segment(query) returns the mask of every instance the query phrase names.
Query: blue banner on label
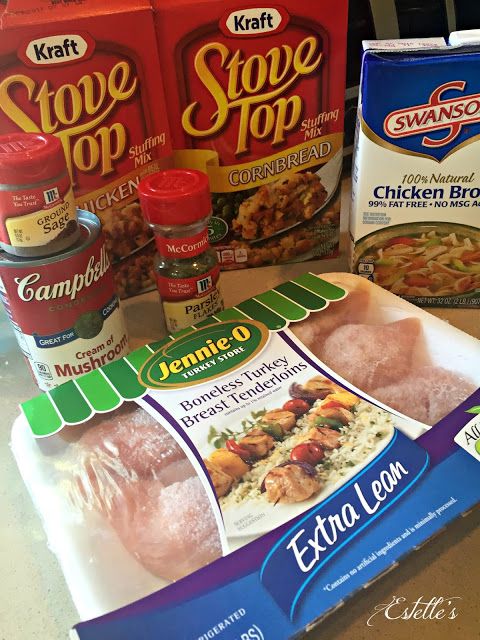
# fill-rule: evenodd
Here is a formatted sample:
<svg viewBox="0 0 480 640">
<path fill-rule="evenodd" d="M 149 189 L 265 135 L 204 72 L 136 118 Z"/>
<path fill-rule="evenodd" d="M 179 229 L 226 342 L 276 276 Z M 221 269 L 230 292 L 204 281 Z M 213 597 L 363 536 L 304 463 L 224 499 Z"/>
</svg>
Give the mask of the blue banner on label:
<svg viewBox="0 0 480 640">
<path fill-rule="evenodd" d="M 75 327 L 72 327 L 57 333 L 41 336 L 34 334 L 33 336 L 36 346 L 40 348 L 51 348 L 66 344 L 75 340 L 83 336 L 79 336 Z M 93 312 L 102 323 L 98 322 L 98 334 L 102 329 L 103 323 L 119 306 L 119 301 L 117 295 L 114 295 L 97 313 Z M 81 319 L 82 315 L 78 317 Z M 92 312 L 87 312 L 91 314 Z"/>
<path fill-rule="evenodd" d="M 307 624 L 333 608 L 343 599 L 365 585 L 435 533 L 479 501 L 480 466 L 474 458 L 459 448 L 436 466 L 430 466 L 421 481 L 411 486 L 419 478 L 428 461 L 420 452 L 397 441 L 394 446 L 402 446 L 407 456 L 409 473 L 399 484 L 395 500 L 404 489 L 404 496 L 390 509 L 383 509 L 385 502 L 377 510 L 383 514 L 359 536 L 350 541 L 342 553 L 338 553 L 315 577 L 295 611 L 295 619 L 291 621 L 266 592 L 265 585 L 258 579 L 258 570 L 264 557 L 274 545 L 272 533 L 256 540 L 247 546 L 152 594 L 143 599 L 94 620 L 78 624 L 75 628 L 79 640 L 285 640 L 303 633 Z M 396 450 L 386 454 L 379 471 L 397 459 L 407 468 L 405 458 Z M 289 589 L 290 577 L 278 571 L 280 582 L 276 589 Z M 360 483 L 365 499 L 369 494 L 365 479 L 359 475 L 351 482 Z"/>
<path fill-rule="evenodd" d="M 36 346 L 40 348 L 51 348 L 60 346 L 76 340 L 78 336 L 73 328 L 69 328 L 61 332 L 44 336 L 40 336 L 35 334 L 33 336 Z"/>
<path fill-rule="evenodd" d="M 425 471 L 428 465 L 428 453 L 396 430 L 391 442 L 380 455 L 344 486 L 311 511 L 284 535 L 272 549 L 263 564 L 260 575 L 262 583 L 285 613 L 292 619 L 302 595 L 319 571 L 354 538 L 373 522 L 409 490 Z"/>
<path fill-rule="evenodd" d="M 100 311 L 101 316 L 105 321 L 119 306 L 119 300 L 117 296 L 118 295 L 114 295 Z"/>
</svg>

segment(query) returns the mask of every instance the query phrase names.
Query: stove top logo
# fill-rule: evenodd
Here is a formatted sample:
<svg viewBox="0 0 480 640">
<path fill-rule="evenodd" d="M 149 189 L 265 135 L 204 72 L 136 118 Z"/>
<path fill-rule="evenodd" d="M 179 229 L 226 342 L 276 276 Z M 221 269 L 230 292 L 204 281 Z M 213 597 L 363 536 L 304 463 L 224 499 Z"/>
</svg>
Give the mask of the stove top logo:
<svg viewBox="0 0 480 640">
<path fill-rule="evenodd" d="M 453 141 L 458 136 L 465 125 L 476 123 L 480 123 L 480 93 L 460 96 L 453 98 L 443 98 L 444 93 L 451 90 L 464 91 L 466 85 L 466 81 L 452 81 L 441 85 L 431 93 L 428 103 L 393 111 L 384 120 L 384 131 L 390 138 L 400 138 L 423 134 L 422 144 L 426 147 L 435 148 L 443 147 Z M 432 132 L 444 132 L 444 135 L 431 137 Z"/>
</svg>

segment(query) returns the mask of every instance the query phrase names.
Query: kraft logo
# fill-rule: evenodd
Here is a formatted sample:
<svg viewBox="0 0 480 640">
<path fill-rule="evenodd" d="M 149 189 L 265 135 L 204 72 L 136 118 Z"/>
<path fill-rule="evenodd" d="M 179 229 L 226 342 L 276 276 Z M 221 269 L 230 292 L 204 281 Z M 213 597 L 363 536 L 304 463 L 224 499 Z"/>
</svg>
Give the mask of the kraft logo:
<svg viewBox="0 0 480 640">
<path fill-rule="evenodd" d="M 82 35 L 78 34 L 61 34 L 48 36 L 29 41 L 26 44 L 22 54 L 20 56 L 24 62 L 30 66 L 44 66 L 64 64 L 84 58 L 89 57 L 93 51 L 94 45 L 93 41 L 87 34 Z"/>
<path fill-rule="evenodd" d="M 220 23 L 220 27 L 223 33 L 227 36 L 250 37 L 257 37 L 262 34 L 270 34 L 282 31 L 287 25 L 289 20 L 289 16 L 286 10 L 282 7 L 276 6 L 270 7 L 263 7 L 239 9 L 224 15 Z"/>
<path fill-rule="evenodd" d="M 447 91 L 455 90 L 463 92 L 467 83 L 463 81 L 451 81 L 440 86 L 431 93 L 428 103 L 393 111 L 384 119 L 384 131 L 390 138 L 399 138 L 426 133 L 444 131 L 446 135 L 433 137 L 425 135 L 422 140 L 422 144 L 427 147 L 433 148 L 445 146 L 455 139 L 465 125 L 480 122 L 480 94 L 463 95 L 452 98 L 443 98 L 443 94 Z"/>
</svg>

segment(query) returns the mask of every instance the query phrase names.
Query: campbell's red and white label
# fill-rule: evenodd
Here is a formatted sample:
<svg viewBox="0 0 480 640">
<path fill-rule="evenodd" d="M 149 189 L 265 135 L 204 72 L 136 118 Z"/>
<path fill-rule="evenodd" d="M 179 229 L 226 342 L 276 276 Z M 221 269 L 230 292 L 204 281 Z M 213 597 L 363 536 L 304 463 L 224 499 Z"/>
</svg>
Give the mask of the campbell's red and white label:
<svg viewBox="0 0 480 640">
<path fill-rule="evenodd" d="M 195 235 L 183 238 L 168 238 L 157 236 L 155 242 L 158 250 L 161 255 L 170 258 L 189 258 L 197 256 L 206 250 L 209 244 L 208 235 L 208 229 L 205 229 Z"/>
<path fill-rule="evenodd" d="M 47 264 L 31 266 L 26 262 L 14 264 L 0 261 L 0 294 L 15 331 L 20 346 L 40 387 L 45 390 L 115 360 L 128 352 L 128 340 L 117 296 L 114 289 L 112 272 L 102 235 L 94 243 L 72 256 Z"/>
</svg>

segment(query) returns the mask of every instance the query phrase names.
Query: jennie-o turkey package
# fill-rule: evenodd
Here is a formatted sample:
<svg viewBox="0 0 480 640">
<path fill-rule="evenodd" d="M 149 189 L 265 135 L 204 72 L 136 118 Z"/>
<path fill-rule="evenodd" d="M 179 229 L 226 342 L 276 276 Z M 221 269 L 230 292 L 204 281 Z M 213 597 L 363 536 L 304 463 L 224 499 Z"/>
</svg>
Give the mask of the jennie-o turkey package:
<svg viewBox="0 0 480 640">
<path fill-rule="evenodd" d="M 210 226 L 210 237 L 224 269 L 241 268 L 304 260 L 333 255 L 338 249 L 339 213 L 339 181 L 342 153 L 347 1 L 343 0 L 299 1 L 286 0 L 272 6 L 238 1 L 159 0 L 153 1 L 160 58 L 166 62 L 162 68 L 168 101 L 168 113 L 177 165 L 205 170 L 208 174 L 212 193 L 213 217 Z"/>
<path fill-rule="evenodd" d="M 303 275 L 179 333 L 146 347 L 25 403 L 12 431 L 12 448 L 22 475 L 46 529 L 49 545 L 58 558 L 81 619 L 71 636 L 83 640 L 134 640 L 148 638 L 283 640 L 313 626 L 351 594 L 397 564 L 398 560 L 479 501 L 480 471 L 480 342 L 363 278 L 351 274 Z"/>
<path fill-rule="evenodd" d="M 114 266 L 117 289 L 123 298 L 154 286 L 153 260 L 154 250 L 151 234 L 142 217 L 136 190 L 140 177 L 166 166 L 171 151 L 159 60 L 157 54 L 151 6 L 147 0 L 117 0 L 107 3 L 97 0 L 70 3 L 23 0 L 10 0 L 1 20 L 0 41 L 0 133 L 41 131 L 56 135 L 62 142 L 72 180 L 77 206 L 98 215 L 102 223 L 110 259 Z"/>
</svg>

